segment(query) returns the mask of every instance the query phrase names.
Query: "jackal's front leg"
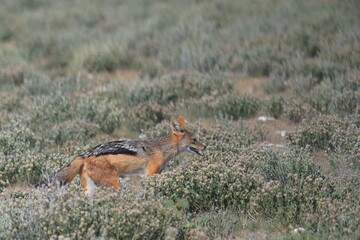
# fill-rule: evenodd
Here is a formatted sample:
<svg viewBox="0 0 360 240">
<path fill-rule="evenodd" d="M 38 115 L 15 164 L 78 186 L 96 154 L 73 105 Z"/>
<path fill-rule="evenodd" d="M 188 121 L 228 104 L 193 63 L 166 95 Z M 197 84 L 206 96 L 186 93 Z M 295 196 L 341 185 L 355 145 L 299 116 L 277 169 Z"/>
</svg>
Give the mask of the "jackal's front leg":
<svg viewBox="0 0 360 240">
<path fill-rule="evenodd" d="M 149 162 L 149 163 L 146 169 L 146 177 L 149 177 L 155 174 L 159 173 L 160 167 L 160 165 L 155 162 Z"/>
</svg>

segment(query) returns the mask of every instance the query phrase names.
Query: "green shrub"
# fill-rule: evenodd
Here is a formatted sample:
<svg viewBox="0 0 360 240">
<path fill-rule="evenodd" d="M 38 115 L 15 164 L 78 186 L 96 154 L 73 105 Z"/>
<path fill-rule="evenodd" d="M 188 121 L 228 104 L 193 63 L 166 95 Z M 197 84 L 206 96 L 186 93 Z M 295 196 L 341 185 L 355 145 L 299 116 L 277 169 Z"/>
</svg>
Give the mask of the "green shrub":
<svg viewBox="0 0 360 240">
<path fill-rule="evenodd" d="M 11 68 L 16 67 L 23 66 L 27 63 L 26 62 L 22 56 L 21 52 L 19 52 L 16 48 L 8 47 L 5 45 L 1 45 L 0 48 L 0 68 L 2 69 L 10 67 Z"/>
<path fill-rule="evenodd" d="M 2 234 L 4 238 L 28 239 L 29 237 L 35 239 L 51 239 L 55 238 L 84 239 L 101 237 L 105 238 L 124 239 L 156 239 L 163 238 L 167 232 L 168 228 L 174 228 L 177 232 L 182 219 L 177 210 L 173 208 L 165 207 L 163 199 L 144 199 L 136 196 L 130 193 L 125 195 L 120 192 L 99 189 L 93 199 L 86 198 L 78 188 L 71 187 L 68 189 L 43 189 L 39 191 L 26 192 L 22 191 L 15 192 L 12 196 L 7 196 L 6 199 L 0 201 L 0 211 L 4 217 L 10 221 L 9 226 Z"/>
<path fill-rule="evenodd" d="M 0 136 L 0 153 L 6 156 L 18 153 L 22 153 L 30 149 L 34 149 L 37 140 L 35 135 L 29 128 L 19 121 L 13 121 L 10 125 L 2 130 Z"/>
<path fill-rule="evenodd" d="M 306 77 L 311 77 L 316 79 L 315 83 L 313 84 L 317 84 L 319 83 L 325 79 L 334 79 L 336 76 L 341 75 L 345 73 L 345 69 L 342 67 L 338 65 L 334 65 L 333 63 L 325 61 L 321 59 L 317 59 L 313 60 L 307 60 L 296 66 L 295 67 L 295 71 L 300 75 L 302 75 Z"/>
<path fill-rule="evenodd" d="M 351 215 L 349 212 L 344 212 L 345 206 L 352 209 L 356 209 L 358 199 L 356 199 L 358 192 L 351 189 L 357 184 L 344 186 L 339 183 L 339 179 L 320 176 L 318 169 L 312 161 L 312 156 L 307 152 L 292 151 L 288 153 L 273 152 L 269 150 L 251 151 L 243 151 L 243 153 L 250 152 L 241 156 L 241 162 L 252 169 L 266 180 L 262 186 L 256 189 L 250 201 L 250 208 L 256 215 L 269 217 L 285 225 L 297 225 L 304 226 L 307 231 L 312 231 L 320 225 L 324 224 L 323 219 L 329 217 L 333 218 L 332 223 L 336 221 L 346 225 L 342 218 L 336 214 L 329 216 L 324 205 L 334 203 L 338 204 L 339 210 L 338 214 Z M 327 229 L 328 233 L 335 234 L 339 231 L 343 234 L 348 234 L 347 230 L 341 229 L 327 225 Z M 353 220 L 348 223 L 353 231 L 355 222 Z M 313 219 L 311 224 L 308 219 Z M 344 205 L 340 204 L 344 200 Z M 318 228 L 315 232 L 320 230 Z"/>
<path fill-rule="evenodd" d="M 189 42 L 183 44 L 178 48 L 173 49 L 169 54 L 168 58 L 162 59 L 164 65 L 174 69 L 180 69 L 184 70 L 189 71 L 193 70 L 205 73 L 210 72 L 219 71 L 223 71 L 226 69 L 227 65 L 230 60 L 231 53 L 219 50 L 219 46 L 214 46 L 215 44 L 211 41 L 205 40 L 198 43 Z"/>
<path fill-rule="evenodd" d="M 200 98 L 196 98 L 184 99 L 180 101 L 173 105 L 170 105 L 168 109 L 173 112 L 178 112 L 178 111 L 187 113 L 189 115 L 199 117 L 216 117 L 224 119 L 228 119 L 237 120 L 241 118 L 249 118 L 253 117 L 260 111 L 261 107 L 262 100 L 258 98 L 247 95 L 240 95 L 233 91 L 229 91 L 229 92 L 221 94 L 218 92 L 213 92 L 212 94 L 203 96 Z"/>
<path fill-rule="evenodd" d="M 352 239 L 356 238 L 360 236 L 360 232 L 358 227 L 360 223 L 358 215 L 360 211 L 358 204 L 354 204 L 354 199 L 349 195 L 347 199 L 339 199 L 323 198 L 317 201 L 318 207 L 321 210 L 312 215 L 310 211 L 304 218 L 304 226 L 310 231 L 315 233 L 315 237 L 317 235 L 323 236 L 328 239 Z"/>
<path fill-rule="evenodd" d="M 111 134 L 112 133 L 121 126 L 122 116 L 123 118 L 124 111 L 123 107 L 118 107 L 120 106 L 117 100 L 113 100 L 105 98 L 104 100 L 98 100 L 96 101 L 92 98 L 87 97 L 82 99 L 76 106 L 79 119 L 80 118 L 85 119 L 99 126 L 99 129 L 103 132 L 107 134 Z M 114 94 L 118 93 L 116 90 Z"/>
<path fill-rule="evenodd" d="M 220 210 L 214 210 L 207 212 L 201 212 L 193 217 L 189 224 L 193 227 L 189 231 L 190 236 L 196 239 L 200 238 L 203 239 L 209 238 L 214 239 L 220 237 L 225 238 L 229 238 L 238 230 L 243 228 L 245 216 L 242 216 L 237 210 L 233 209 L 227 210 L 229 209 L 224 210 L 218 209 Z"/>
<path fill-rule="evenodd" d="M 353 121 L 348 119 L 343 119 L 333 116 L 320 115 L 318 118 L 316 118 L 304 121 L 300 127 L 296 130 L 288 135 L 287 134 L 287 139 L 291 145 L 299 147 L 304 147 L 308 146 L 314 150 L 318 149 L 336 151 L 334 150 L 350 151 L 358 146 L 359 141 L 360 139 L 356 136 L 359 135 L 359 127 L 355 125 Z"/>
<path fill-rule="evenodd" d="M 195 97 L 193 98 L 182 99 L 180 100 L 175 104 L 167 106 L 169 110 L 169 112 L 179 112 L 184 113 L 187 115 L 197 117 L 212 117 L 221 115 L 216 111 L 219 103 L 219 98 L 221 98 L 221 94 L 220 97 L 217 92 L 215 92 L 209 95 L 205 95 L 200 98 Z"/>
<path fill-rule="evenodd" d="M 263 101 L 258 98 L 247 95 L 240 95 L 234 91 L 230 91 L 230 92 L 222 94 L 218 94 L 218 92 L 215 92 L 210 95 L 206 95 L 200 98 L 195 98 L 185 99 L 181 101 L 174 105 L 170 106 L 169 111 L 178 111 L 185 112 L 189 115 L 200 117 L 216 117 L 220 118 L 225 119 L 237 120 L 241 118 L 249 118 L 253 117 L 260 111 Z"/>
<path fill-rule="evenodd" d="M 266 102 L 265 109 L 266 113 L 275 118 L 277 118 L 282 114 L 283 110 L 283 106 L 284 100 L 282 97 L 276 98 L 272 97 L 269 101 Z"/>
<path fill-rule="evenodd" d="M 268 79 L 266 84 L 263 86 L 264 90 L 267 94 L 274 93 L 282 92 L 286 90 L 287 86 L 287 80 L 284 75 L 273 73 L 275 74 L 271 74 Z"/>
<path fill-rule="evenodd" d="M 5 112 L 1 113 L 4 117 L 6 115 L 5 113 L 7 112 L 12 113 L 16 113 L 24 109 L 24 106 L 23 97 L 20 89 L 15 89 L 12 91 L 0 91 L 0 99 L 1 97 L 0 105 L 0 109 Z"/>
<path fill-rule="evenodd" d="M 4 18 L 4 15 L 1 15 L 0 20 L 2 23 L 0 29 L 0 38 L 2 41 L 6 41 L 10 40 L 13 36 L 13 33 L 10 27 L 11 26 L 9 26 L 4 22 L 6 22 Z"/>
<path fill-rule="evenodd" d="M 359 83 L 359 77 L 357 77 L 355 72 L 349 72 L 345 75 L 339 75 L 332 79 L 326 79 L 321 82 L 322 83 L 307 95 L 308 97 L 307 101 L 313 108 L 322 113 L 331 114 L 338 114 L 344 116 L 348 114 L 354 114 L 359 112 L 359 108 L 360 98 L 358 93 Z"/>
<path fill-rule="evenodd" d="M 142 131 L 154 126 L 164 120 L 169 118 L 169 116 L 164 110 L 161 106 L 153 102 L 144 102 L 128 110 L 127 113 L 123 115 L 123 121 L 127 128 L 133 131 L 138 132 Z"/>
<path fill-rule="evenodd" d="M 238 162 L 241 166 L 251 169 L 256 173 L 261 175 L 267 181 L 277 181 L 286 187 L 289 174 L 290 175 L 296 175 L 300 180 L 309 177 L 319 177 L 320 175 L 319 167 L 316 166 L 309 151 L 302 149 L 299 150 L 293 149 L 283 152 L 279 150 L 273 150 L 266 147 L 250 147 L 250 148 L 242 150 L 238 156 L 240 158 Z M 232 162 L 231 165 L 236 165 L 236 162 Z"/>
<path fill-rule="evenodd" d="M 313 58 L 314 57 L 318 56 L 320 53 L 321 47 L 319 38 L 319 34 L 316 34 L 315 29 L 312 29 L 308 27 L 303 28 L 302 26 L 301 29 L 296 29 L 290 38 L 294 48 L 300 50 L 305 56 Z"/>
<path fill-rule="evenodd" d="M 295 99 L 290 99 L 285 102 L 284 113 L 287 118 L 292 121 L 296 123 L 300 122 L 304 119 L 308 119 L 316 117 L 317 114 L 315 110 L 310 104 L 303 100 Z"/>
<path fill-rule="evenodd" d="M 38 149 L 32 149 L 23 151 L 20 155 L 20 153 L 9 155 L 0 154 L 0 192 L 6 187 L 12 184 L 37 184 L 41 180 L 50 176 L 55 171 L 59 170 L 73 160 L 73 157 L 67 155 L 59 154 L 50 154 L 42 152 Z"/>
<path fill-rule="evenodd" d="M 64 95 L 60 91 L 49 95 L 40 96 L 34 97 L 33 103 L 30 109 L 31 123 L 35 126 L 43 128 L 45 127 L 48 128 L 53 125 L 64 121 L 72 119 L 77 113 L 75 105 L 71 99 Z"/>
<path fill-rule="evenodd" d="M 266 43 L 252 46 L 242 52 L 242 57 L 244 61 L 244 65 L 243 70 L 250 76 L 270 76 L 274 72 L 278 72 L 286 62 L 289 57 L 288 50 L 277 43 Z"/>
<path fill-rule="evenodd" d="M 24 82 L 24 69 L 21 67 L 13 67 L 15 68 L 1 69 L 0 70 L 0 81 L 2 86 L 11 85 L 13 85 L 18 86 L 23 84 Z"/>
<path fill-rule="evenodd" d="M 199 138 L 207 147 L 209 154 L 217 154 L 217 153 L 222 152 L 227 153 L 219 157 L 215 157 L 217 155 L 214 155 L 214 160 L 215 159 L 221 160 L 221 162 L 227 162 L 226 154 L 235 153 L 239 153 L 243 147 L 246 147 L 264 139 L 264 134 L 261 128 L 259 127 L 251 130 L 246 128 L 241 122 L 228 122 L 227 124 L 225 120 L 220 124 L 214 125 L 211 129 L 205 130 L 200 131 Z M 209 158 L 210 161 L 210 155 Z"/>
<path fill-rule="evenodd" d="M 89 45 L 84 47 L 75 53 L 72 65 L 76 68 L 80 69 L 83 68 L 90 72 L 111 71 L 121 68 L 136 68 L 139 64 L 135 58 L 135 54 L 128 50 L 127 46 L 120 45 L 115 42 L 100 42 L 95 45 Z"/>
<path fill-rule="evenodd" d="M 59 124 L 54 125 L 54 126 L 51 130 L 52 136 L 49 137 L 59 146 L 66 144 L 78 144 L 88 142 L 90 138 L 94 137 L 99 131 L 99 125 L 84 120 L 78 119 L 71 120 L 65 121 Z"/>
<path fill-rule="evenodd" d="M 315 77 L 311 76 L 306 76 L 301 75 L 297 76 L 293 76 L 295 77 L 289 79 L 289 83 L 290 89 L 294 91 L 297 95 L 302 96 L 307 96 L 312 89 L 314 89 L 319 82 Z"/>
<path fill-rule="evenodd" d="M 330 104 L 329 102 L 328 112 L 332 114 L 332 113 L 339 114 L 344 116 L 348 114 L 360 114 L 360 96 L 359 92 L 355 92 L 350 90 L 344 90 L 346 91 L 336 93 L 331 99 Z"/>
<path fill-rule="evenodd" d="M 195 72 L 190 73 L 169 75 L 162 76 L 164 77 L 148 82 L 142 82 L 132 87 L 129 92 L 127 98 L 129 104 L 134 105 L 148 101 L 153 101 L 161 105 L 167 105 L 172 102 L 176 102 L 182 99 L 196 98 L 213 93 L 220 94 L 224 93 L 229 90 L 231 86 L 223 74 L 206 75 Z"/>
<path fill-rule="evenodd" d="M 243 96 L 239 96 L 239 95 L 235 93 L 231 93 L 226 95 L 225 95 L 219 99 L 219 101 L 215 111 L 219 113 L 222 116 L 231 118 L 236 120 L 242 118 L 247 118 L 254 117 L 260 109 L 261 107 L 261 100 L 258 99 L 247 95 Z"/>
<path fill-rule="evenodd" d="M 98 129 L 106 133 L 111 133 L 120 126 L 122 114 L 122 109 L 118 109 L 116 104 L 113 102 L 95 102 L 91 97 L 84 97 L 77 99 L 70 99 L 59 92 L 54 94 L 43 96 L 38 96 L 34 98 L 34 102 L 31 108 L 31 123 L 34 130 L 53 140 L 58 144 L 62 144 L 73 137 L 79 137 L 72 140 L 80 140 L 80 141 L 93 136 L 96 134 Z M 78 128 L 82 128 L 77 132 L 82 132 L 85 136 L 75 132 L 76 124 Z M 75 126 L 71 128 L 65 127 L 68 124 Z"/>
<path fill-rule="evenodd" d="M 215 26 L 212 22 L 207 22 L 200 18 L 196 17 L 191 19 L 191 21 L 184 19 L 180 25 L 176 25 L 168 30 L 162 40 L 161 38 L 160 46 L 167 46 L 169 51 L 160 51 L 160 60 L 163 66 L 175 70 L 198 71 L 204 73 L 208 72 L 221 71 L 225 70 L 233 55 L 234 51 L 221 48 L 219 41 L 214 41 L 214 38 L 221 40 L 219 35 L 214 36 Z"/>
<path fill-rule="evenodd" d="M 214 207 L 219 207 L 224 208 L 230 206 L 235 206 L 241 209 L 246 209 L 253 191 L 262 184 L 259 176 L 254 175 L 240 168 L 231 168 L 221 163 L 211 163 L 204 161 L 201 162 L 193 161 L 185 166 L 187 167 L 178 168 L 172 172 L 168 172 L 149 178 L 147 188 L 158 196 L 171 199 L 175 202 L 180 199 L 185 199 L 189 204 L 189 211 L 197 211 Z"/>
<path fill-rule="evenodd" d="M 314 178 L 310 176 L 304 178 L 300 178 L 295 174 L 289 174 L 287 178 L 288 184 L 286 187 L 276 181 L 265 183 L 262 188 L 258 188 L 251 201 L 253 209 L 252 209 L 255 213 L 269 217 L 276 220 L 285 225 L 297 225 L 302 224 L 308 214 L 312 214 L 321 213 L 321 206 L 318 206 L 320 202 L 331 194 L 331 188 L 329 189 L 323 178 Z"/>
<path fill-rule="evenodd" d="M 51 90 L 51 81 L 49 77 L 38 71 L 34 70 L 29 70 L 24 72 L 23 76 L 24 80 L 24 83 L 22 87 L 27 95 L 33 96 L 36 95 L 49 94 Z"/>
<path fill-rule="evenodd" d="M 27 64 L 22 55 L 17 49 L 14 49 L 1 44 L 0 49 L 0 89 L 6 86 L 18 86 L 24 83 L 24 72 L 27 66 Z"/>
<path fill-rule="evenodd" d="M 340 47 L 336 47 L 336 45 L 331 46 L 332 49 L 328 52 L 325 56 L 330 58 L 332 60 L 338 64 L 344 63 L 345 62 L 351 66 L 351 67 L 356 68 L 360 65 L 360 59 L 358 55 L 356 52 L 360 51 L 360 44 L 356 43 L 352 43 L 350 47 L 348 44 L 344 44 L 344 45 Z M 353 34 L 353 31 L 349 30 L 347 34 L 350 35 L 349 39 L 354 37 L 350 36 Z M 353 30 L 358 31 L 358 28 Z M 338 34 L 341 35 L 343 34 Z M 349 40 L 352 41 L 354 40 Z"/>
</svg>

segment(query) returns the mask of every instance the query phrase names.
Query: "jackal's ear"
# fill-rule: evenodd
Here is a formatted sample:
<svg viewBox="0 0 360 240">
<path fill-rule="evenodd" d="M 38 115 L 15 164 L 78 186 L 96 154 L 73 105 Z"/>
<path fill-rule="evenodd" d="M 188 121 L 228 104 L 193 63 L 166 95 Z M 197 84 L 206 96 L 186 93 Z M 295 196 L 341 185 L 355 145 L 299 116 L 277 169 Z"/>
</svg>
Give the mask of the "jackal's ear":
<svg viewBox="0 0 360 240">
<path fill-rule="evenodd" d="M 173 133 L 178 135 L 180 134 L 184 134 L 185 130 L 185 129 L 182 125 L 175 117 L 171 117 L 170 123 L 170 127 L 171 127 Z"/>
<path fill-rule="evenodd" d="M 177 119 L 177 121 L 184 127 L 182 128 L 186 128 L 186 124 L 185 119 L 181 116 L 180 115 Z"/>
</svg>

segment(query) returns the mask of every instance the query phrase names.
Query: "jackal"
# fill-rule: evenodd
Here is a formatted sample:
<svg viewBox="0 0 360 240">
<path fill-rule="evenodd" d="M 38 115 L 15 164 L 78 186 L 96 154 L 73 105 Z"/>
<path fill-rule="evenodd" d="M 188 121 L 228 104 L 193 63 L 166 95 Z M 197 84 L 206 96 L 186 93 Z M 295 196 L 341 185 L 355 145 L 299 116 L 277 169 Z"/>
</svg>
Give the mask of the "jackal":
<svg viewBox="0 0 360 240">
<path fill-rule="evenodd" d="M 171 158 L 185 151 L 200 155 L 206 147 L 195 138 L 192 133 L 187 130 L 185 121 L 183 117 L 179 116 L 178 118 L 172 117 L 170 121 L 171 132 L 169 135 L 149 140 L 133 140 L 127 139 L 109 142 L 98 145 L 90 149 L 86 152 L 76 157 L 74 161 L 67 166 L 57 172 L 51 177 L 40 182 L 37 186 L 41 186 L 50 183 L 55 183 L 60 185 L 64 185 L 72 181 L 75 176 L 80 174 L 80 178 L 81 184 L 87 194 L 91 194 L 97 185 L 102 185 L 114 187 L 116 189 L 120 188 L 119 175 L 125 175 L 143 171 L 147 178 L 160 172 Z"/>
</svg>

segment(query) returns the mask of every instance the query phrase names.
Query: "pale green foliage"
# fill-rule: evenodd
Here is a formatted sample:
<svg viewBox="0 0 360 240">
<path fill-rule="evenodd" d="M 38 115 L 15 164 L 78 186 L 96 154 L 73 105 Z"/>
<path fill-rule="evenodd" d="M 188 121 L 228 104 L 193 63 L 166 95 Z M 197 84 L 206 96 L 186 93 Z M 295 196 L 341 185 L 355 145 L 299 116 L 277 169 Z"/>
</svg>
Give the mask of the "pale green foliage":
<svg viewBox="0 0 360 240">
<path fill-rule="evenodd" d="M 359 171 L 359 127 L 360 99 L 359 58 L 360 15 L 357 0 L 330 1 L 326 0 L 303 1 L 289 0 L 194 1 L 96 0 L 90 2 L 84 0 L 14 0 L 1 2 L 0 13 L 0 239 L 229 239 L 233 238 L 290 239 L 359 239 L 360 186 Z M 171 160 L 163 173 L 148 180 L 125 180 L 123 190 L 99 189 L 91 200 L 83 196 L 77 177 L 69 188 L 34 190 L 32 186 L 68 164 L 75 156 L 100 143 L 145 134 L 145 139 L 170 134 L 169 117 L 182 115 L 189 121 L 188 128 L 207 148 L 202 157 L 184 153 Z M 293 127 L 278 149 L 267 146 L 268 131 L 290 120 Z M 272 115 L 276 120 L 262 123 L 256 120 L 261 115 Z M 292 233 L 295 227 L 304 227 L 306 232 Z"/>
<path fill-rule="evenodd" d="M 5 231 L 1 233 L 4 238 L 22 239 L 27 238 L 39 239 L 44 238 L 57 238 L 82 239 L 97 237 L 129 239 L 156 239 L 164 237 L 168 228 L 174 227 L 178 227 L 181 220 L 181 214 L 174 208 L 170 208 L 163 205 L 163 199 L 149 199 L 151 200 L 140 199 L 130 192 L 124 194 L 118 191 L 116 192 L 109 189 L 99 189 L 92 200 L 83 196 L 79 188 L 71 187 L 72 188 L 59 190 L 51 189 L 30 192 L 22 191 L 18 191 L 0 200 L 0 212 L 10 221 L 7 229 L 3 224 L 2 226 Z"/>
</svg>

